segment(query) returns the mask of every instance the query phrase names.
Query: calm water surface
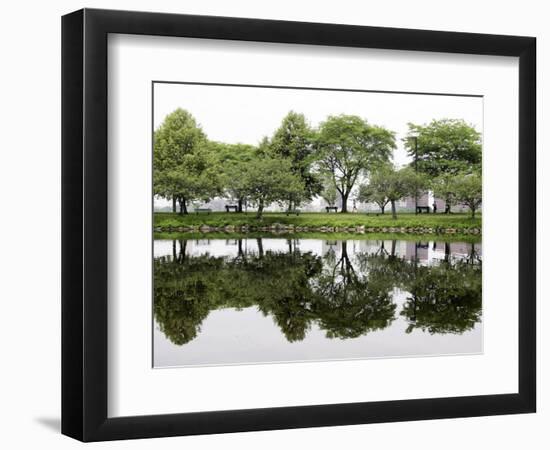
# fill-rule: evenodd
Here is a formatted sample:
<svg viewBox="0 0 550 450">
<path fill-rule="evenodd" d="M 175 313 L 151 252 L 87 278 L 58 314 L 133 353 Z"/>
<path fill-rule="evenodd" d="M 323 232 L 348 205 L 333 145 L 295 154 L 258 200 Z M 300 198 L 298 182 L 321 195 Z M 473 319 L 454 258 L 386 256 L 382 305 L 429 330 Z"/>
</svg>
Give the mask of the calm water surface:
<svg viewBox="0 0 550 450">
<path fill-rule="evenodd" d="M 426 355 L 470 354 L 482 352 L 482 264 L 481 243 L 393 240 L 288 239 L 272 237 L 252 238 L 154 240 L 154 366 L 159 367 L 369 358 Z"/>
</svg>

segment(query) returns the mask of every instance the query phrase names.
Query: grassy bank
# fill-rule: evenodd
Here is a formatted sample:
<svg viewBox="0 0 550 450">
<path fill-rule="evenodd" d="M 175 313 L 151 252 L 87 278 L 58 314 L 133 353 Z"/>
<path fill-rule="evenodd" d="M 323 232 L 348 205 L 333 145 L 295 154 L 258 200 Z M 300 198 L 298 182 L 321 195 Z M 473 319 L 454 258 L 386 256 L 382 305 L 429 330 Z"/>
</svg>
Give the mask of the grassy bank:
<svg viewBox="0 0 550 450">
<path fill-rule="evenodd" d="M 206 233 L 194 232 L 166 232 L 154 233 L 154 239 L 165 240 L 185 240 L 208 239 L 248 239 L 277 237 L 275 238 L 302 239 L 346 240 L 352 239 L 355 240 L 406 240 L 418 242 L 432 241 L 443 242 L 458 242 L 477 243 L 482 241 L 481 235 L 461 234 L 446 235 L 444 234 L 436 236 L 428 234 L 378 233 L 365 233 L 361 234 L 357 233 L 352 234 L 348 233 L 334 233 L 309 232 L 277 233 L 255 232 L 243 233 L 215 231 Z"/>
<path fill-rule="evenodd" d="M 171 229 L 207 227 L 220 229 L 228 227 L 235 228 L 247 227 L 250 231 L 266 229 L 272 227 L 282 227 L 307 228 L 307 230 L 295 230 L 299 231 L 314 231 L 324 228 L 331 228 L 326 231 L 349 231 L 340 229 L 364 227 L 366 231 L 375 231 L 391 232 L 397 228 L 397 232 L 406 232 L 415 229 L 432 229 L 432 232 L 443 233 L 447 230 L 453 230 L 457 233 L 463 232 L 468 235 L 473 230 L 481 230 L 481 215 L 477 215 L 473 220 L 468 214 L 398 214 L 397 219 L 392 219 L 391 214 L 378 215 L 374 214 L 354 213 L 343 214 L 339 213 L 303 213 L 298 216 L 281 213 L 265 213 L 262 220 L 258 220 L 253 212 L 247 213 L 234 213 L 215 212 L 208 214 L 204 213 L 183 215 L 168 213 L 154 213 L 154 227 L 156 231 L 167 231 Z"/>
</svg>

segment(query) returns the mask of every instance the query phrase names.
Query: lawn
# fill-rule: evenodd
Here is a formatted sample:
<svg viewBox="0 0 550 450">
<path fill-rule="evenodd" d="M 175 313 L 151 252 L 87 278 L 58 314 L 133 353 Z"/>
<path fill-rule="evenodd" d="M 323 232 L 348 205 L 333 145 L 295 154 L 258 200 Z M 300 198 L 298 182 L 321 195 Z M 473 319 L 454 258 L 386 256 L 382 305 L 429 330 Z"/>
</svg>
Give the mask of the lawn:
<svg viewBox="0 0 550 450">
<path fill-rule="evenodd" d="M 452 229 L 458 232 L 478 229 L 481 233 L 481 213 L 472 219 L 469 214 L 418 214 L 408 213 L 398 214 L 397 219 L 392 219 L 391 214 L 339 213 L 303 213 L 298 216 L 281 213 L 265 213 L 261 220 L 257 220 L 255 212 L 240 213 L 213 212 L 209 214 L 205 213 L 182 215 L 171 213 L 154 213 L 154 225 L 155 229 L 164 231 L 171 228 L 208 226 L 212 228 L 235 227 L 248 226 L 251 230 L 279 225 L 318 229 L 325 227 L 337 228 L 360 227 L 380 229 L 385 228 L 431 228 L 435 231 L 439 230 Z"/>
<path fill-rule="evenodd" d="M 298 232 L 288 233 L 282 232 L 274 234 L 272 237 L 292 239 L 312 239 L 349 240 L 350 238 L 354 240 L 382 240 L 386 241 L 397 240 L 405 240 L 419 242 L 426 242 L 436 240 L 439 242 L 456 242 L 479 243 L 482 239 L 480 235 L 464 234 L 441 234 L 436 237 L 432 234 L 383 233 L 377 233 L 353 234 L 340 232 L 324 233 L 316 231 Z M 154 239 L 163 240 L 185 240 L 202 239 L 206 238 L 211 239 L 243 239 L 266 238 L 266 232 L 236 232 L 212 231 L 207 233 L 195 232 L 176 232 L 154 232 Z"/>
</svg>

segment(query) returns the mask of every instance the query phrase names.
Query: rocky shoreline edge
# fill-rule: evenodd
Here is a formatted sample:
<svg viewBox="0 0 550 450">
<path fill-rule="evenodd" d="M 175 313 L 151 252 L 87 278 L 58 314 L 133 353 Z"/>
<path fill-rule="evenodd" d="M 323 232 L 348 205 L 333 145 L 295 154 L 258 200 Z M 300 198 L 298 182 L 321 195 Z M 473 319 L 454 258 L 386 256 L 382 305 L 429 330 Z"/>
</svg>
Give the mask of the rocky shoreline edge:
<svg viewBox="0 0 550 450">
<path fill-rule="evenodd" d="M 355 226 L 336 227 L 330 226 L 318 226 L 314 227 L 279 224 L 274 224 L 262 227 L 245 225 L 239 226 L 219 226 L 199 225 L 201 226 L 154 227 L 154 232 L 161 233 L 173 233 L 198 232 L 202 233 L 215 232 L 237 233 L 258 232 L 287 233 L 315 232 L 322 233 L 392 233 L 415 234 L 451 234 L 474 235 L 480 235 L 482 231 L 478 228 L 460 228 L 438 227 L 377 227 Z"/>
</svg>

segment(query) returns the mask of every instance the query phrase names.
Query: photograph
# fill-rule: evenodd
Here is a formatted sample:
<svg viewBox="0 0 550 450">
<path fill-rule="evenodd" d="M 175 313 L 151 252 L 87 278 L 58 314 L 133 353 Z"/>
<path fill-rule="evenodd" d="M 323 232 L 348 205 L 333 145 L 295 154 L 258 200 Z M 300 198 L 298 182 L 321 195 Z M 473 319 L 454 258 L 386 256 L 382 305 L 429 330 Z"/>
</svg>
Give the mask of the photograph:
<svg viewBox="0 0 550 450">
<path fill-rule="evenodd" d="M 433 0 L 376 2 L 210 0 L 185 2 L 129 0 L 45 1 L 5 2 L 2 23 L 3 146 L 0 182 L 4 196 L 1 294 L 3 309 L 0 449 L 107 449 L 278 450 L 362 447 L 419 450 L 460 450 L 471 447 L 504 450 L 549 448 L 550 389 L 539 389 L 550 373 L 550 326 L 544 326 L 550 289 L 550 241 L 544 232 L 550 225 L 550 183 L 543 174 L 550 165 L 550 126 L 541 126 L 540 111 L 550 111 L 550 29 L 544 1 L 498 3 L 467 0 L 447 6 Z"/>
<path fill-rule="evenodd" d="M 482 209 L 483 96 L 450 92 L 395 92 L 313 87 L 222 84 L 161 80 L 152 82 L 152 142 L 153 280 L 152 367 L 157 368 L 326 361 L 377 358 L 474 355 L 483 354 L 482 249 Z"/>
</svg>

